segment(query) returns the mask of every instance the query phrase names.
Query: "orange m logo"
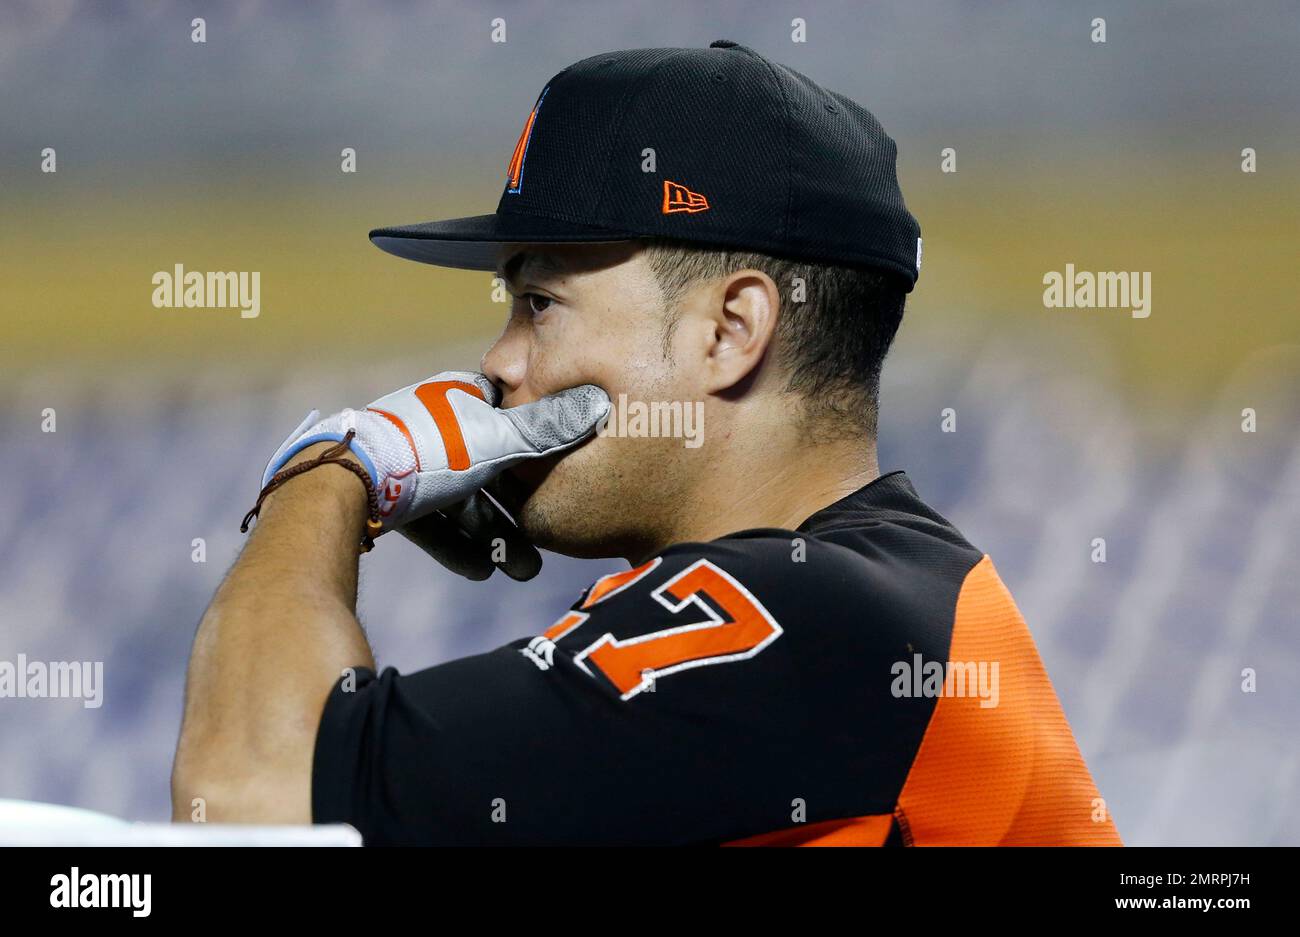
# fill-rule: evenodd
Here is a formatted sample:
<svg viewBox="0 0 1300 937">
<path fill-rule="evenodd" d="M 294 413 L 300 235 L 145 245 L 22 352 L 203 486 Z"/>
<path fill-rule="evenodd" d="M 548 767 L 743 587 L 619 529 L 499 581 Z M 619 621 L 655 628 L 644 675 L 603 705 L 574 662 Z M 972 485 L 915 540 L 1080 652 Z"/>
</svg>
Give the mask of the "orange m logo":
<svg viewBox="0 0 1300 937">
<path fill-rule="evenodd" d="M 512 195 L 521 193 L 524 163 L 528 147 L 539 110 L 549 88 L 544 88 L 535 105 L 529 115 L 518 139 L 508 165 L 507 176 L 507 192 Z"/>
</svg>

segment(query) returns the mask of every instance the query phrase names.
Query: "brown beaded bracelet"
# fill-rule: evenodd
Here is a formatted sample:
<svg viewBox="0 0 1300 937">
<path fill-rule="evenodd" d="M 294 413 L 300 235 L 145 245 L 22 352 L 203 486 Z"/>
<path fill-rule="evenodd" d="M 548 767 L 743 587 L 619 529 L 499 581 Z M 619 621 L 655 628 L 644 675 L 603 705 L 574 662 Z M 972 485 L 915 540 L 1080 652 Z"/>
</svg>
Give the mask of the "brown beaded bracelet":
<svg viewBox="0 0 1300 937">
<path fill-rule="evenodd" d="M 355 430 L 349 430 L 341 441 L 312 460 L 284 469 L 274 475 L 260 492 L 255 505 L 245 516 L 240 528 L 241 533 L 246 533 L 252 520 L 258 516 L 266 498 L 287 481 L 324 464 L 337 464 L 351 471 L 361 479 L 366 488 L 369 514 L 360 546 L 362 552 L 368 552 L 373 548 L 374 540 L 382 531 L 382 522 L 379 509 L 378 493 L 367 470 L 355 462 L 340 456 L 349 449 L 349 445 L 355 434 Z"/>
</svg>

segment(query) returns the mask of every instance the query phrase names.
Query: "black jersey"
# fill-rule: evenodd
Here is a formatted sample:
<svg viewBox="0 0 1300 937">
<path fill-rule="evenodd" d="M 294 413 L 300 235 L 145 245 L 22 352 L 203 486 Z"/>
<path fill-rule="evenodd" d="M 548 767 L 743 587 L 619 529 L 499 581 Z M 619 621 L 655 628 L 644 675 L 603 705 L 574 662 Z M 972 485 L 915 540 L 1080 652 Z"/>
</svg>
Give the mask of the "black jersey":
<svg viewBox="0 0 1300 937">
<path fill-rule="evenodd" d="M 600 578 L 566 611 L 538 622 L 537 633 L 493 651 L 406 675 L 361 669 L 335 686 L 324 709 L 315 750 L 312 801 L 316 822 L 350 822 L 369 844 L 1119 844 L 1119 838 L 1079 752 L 1024 623 L 988 559 L 919 498 L 905 475 L 896 471 L 816 513 L 795 530 L 754 528 L 708 542 L 675 544 L 640 567 Z"/>
</svg>

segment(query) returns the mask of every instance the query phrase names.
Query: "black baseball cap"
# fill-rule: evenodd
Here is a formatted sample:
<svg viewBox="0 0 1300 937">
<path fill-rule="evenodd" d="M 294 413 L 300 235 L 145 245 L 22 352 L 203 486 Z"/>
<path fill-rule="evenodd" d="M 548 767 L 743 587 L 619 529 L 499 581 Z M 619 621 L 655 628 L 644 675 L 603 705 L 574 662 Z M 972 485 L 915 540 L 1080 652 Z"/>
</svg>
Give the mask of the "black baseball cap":
<svg viewBox="0 0 1300 937">
<path fill-rule="evenodd" d="M 576 243 L 659 237 L 827 263 L 880 268 L 900 274 L 910 292 L 920 271 L 921 245 L 919 224 L 907 210 L 896 178 L 896 146 L 873 115 L 860 105 L 737 43 L 720 39 L 705 49 L 644 49 L 612 52 L 585 59 L 559 72 L 541 91 L 510 157 L 504 191 L 494 214 L 376 229 L 368 235 L 379 248 L 401 257 L 447 267 L 494 270 L 499 244 L 511 242 Z"/>
</svg>

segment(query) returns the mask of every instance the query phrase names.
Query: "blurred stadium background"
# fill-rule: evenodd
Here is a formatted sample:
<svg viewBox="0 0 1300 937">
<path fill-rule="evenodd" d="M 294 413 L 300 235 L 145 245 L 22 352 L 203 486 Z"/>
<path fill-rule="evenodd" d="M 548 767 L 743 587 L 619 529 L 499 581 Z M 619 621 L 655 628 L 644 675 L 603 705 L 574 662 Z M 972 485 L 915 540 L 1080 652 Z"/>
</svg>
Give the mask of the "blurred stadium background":
<svg viewBox="0 0 1300 937">
<path fill-rule="evenodd" d="M 371 226 L 490 211 L 521 123 L 543 82 L 566 63 L 607 49 L 738 40 L 864 103 L 900 143 L 902 187 L 925 232 L 925 268 L 885 378 L 881 468 L 907 468 L 922 494 L 993 557 L 1030 623 L 1086 757 L 1129 844 L 1300 844 L 1300 640 L 1300 316 L 1296 304 L 1300 246 L 1300 14 L 1293 3 L 731 3 L 407 3 L 4 2 L 0 2 L 0 473 L 0 508 L 10 533 L 0 541 L 0 659 L 104 661 L 103 708 L 68 700 L 0 700 L 0 797 L 53 801 L 145 820 L 165 819 L 187 654 L 197 619 L 242 542 L 237 530 L 267 456 L 308 408 L 353 405 L 448 366 L 471 367 L 504 320 L 484 274 L 442 271 L 381 255 L 364 237 Z M 550 557 L 538 582 L 466 583 L 442 571 L 407 543 L 385 540 L 363 565 L 362 612 L 380 661 L 409 671 L 541 630 L 595 577 L 624 564 Z M 1042 275 L 1065 267 L 1152 272 L 1152 314 L 1042 307 Z M 193 270 L 260 270 L 262 312 L 153 308 L 150 275 L 180 263 Z M 491 17 L 506 18 L 507 43 L 489 42 Z M 340 173 L 342 148 L 356 147 L 359 172 Z M 56 148 L 58 173 L 39 172 L 42 148 Z M 192 17 L 207 18 L 207 43 L 190 42 Z M 1240 172 L 1242 148 L 1257 149 L 1259 172 Z M 956 149 L 957 173 L 939 172 L 942 148 Z M 790 41 L 792 17 L 807 20 L 807 43 Z M 1093 17 L 1106 18 L 1107 42 L 1090 42 Z M 940 432 L 941 410 L 957 411 L 957 433 Z M 1258 692 L 1241 692 L 1243 668 L 1258 671 Z M 1258 433 L 1240 431 L 1245 407 L 1257 410 Z M 57 411 L 57 433 L 41 432 L 43 409 Z M 1089 559 L 1097 537 L 1106 538 L 1107 563 Z M 206 563 L 191 561 L 193 539 L 206 540 Z"/>
</svg>

